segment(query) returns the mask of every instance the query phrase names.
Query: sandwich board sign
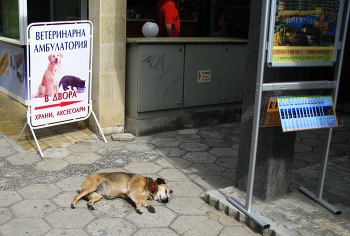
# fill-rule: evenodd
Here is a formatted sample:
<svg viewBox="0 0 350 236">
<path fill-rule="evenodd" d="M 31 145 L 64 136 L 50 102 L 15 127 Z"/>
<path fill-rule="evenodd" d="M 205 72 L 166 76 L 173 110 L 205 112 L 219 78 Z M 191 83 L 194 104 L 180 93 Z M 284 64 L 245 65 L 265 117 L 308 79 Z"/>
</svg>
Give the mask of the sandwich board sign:
<svg viewBox="0 0 350 236">
<path fill-rule="evenodd" d="M 68 22 L 58 22 L 36 23 L 30 24 L 27 28 L 27 56 L 28 100 L 27 123 L 31 129 L 39 150 L 42 156 L 41 151 L 36 139 L 33 129 L 37 129 L 87 119 L 92 112 L 103 138 L 106 142 L 96 117 L 92 110 L 91 101 L 92 45 L 92 23 L 89 21 L 70 21 Z"/>
</svg>

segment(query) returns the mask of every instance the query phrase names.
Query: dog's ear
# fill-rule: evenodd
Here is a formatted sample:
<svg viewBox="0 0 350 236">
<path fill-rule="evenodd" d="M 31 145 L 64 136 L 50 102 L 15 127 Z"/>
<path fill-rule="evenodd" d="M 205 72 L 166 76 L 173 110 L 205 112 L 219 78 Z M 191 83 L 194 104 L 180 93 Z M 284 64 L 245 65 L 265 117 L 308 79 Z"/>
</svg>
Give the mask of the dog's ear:
<svg viewBox="0 0 350 236">
<path fill-rule="evenodd" d="M 60 52 L 60 57 L 63 58 L 63 54 L 61 53 Z"/>
<path fill-rule="evenodd" d="M 48 57 L 49 62 L 50 60 L 50 58 L 52 54 L 49 54 Z"/>
<path fill-rule="evenodd" d="M 164 184 L 165 184 L 165 180 L 160 178 L 157 178 L 156 181 L 157 185 Z"/>
</svg>

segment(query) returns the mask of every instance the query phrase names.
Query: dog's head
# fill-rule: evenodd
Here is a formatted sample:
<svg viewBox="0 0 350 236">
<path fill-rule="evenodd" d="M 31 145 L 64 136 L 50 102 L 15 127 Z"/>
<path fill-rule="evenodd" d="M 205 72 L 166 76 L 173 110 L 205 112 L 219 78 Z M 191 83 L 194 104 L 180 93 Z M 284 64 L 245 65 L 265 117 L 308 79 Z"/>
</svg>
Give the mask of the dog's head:
<svg viewBox="0 0 350 236">
<path fill-rule="evenodd" d="M 63 54 L 58 52 L 57 53 L 53 53 L 49 54 L 48 59 L 50 63 L 56 66 L 60 65 L 62 58 L 63 58 Z"/>
<path fill-rule="evenodd" d="M 163 179 L 159 178 L 157 178 L 157 180 L 155 182 L 155 188 L 153 196 L 153 199 L 159 202 L 163 203 L 167 203 L 169 200 L 171 193 L 173 192 L 165 182 Z"/>
</svg>

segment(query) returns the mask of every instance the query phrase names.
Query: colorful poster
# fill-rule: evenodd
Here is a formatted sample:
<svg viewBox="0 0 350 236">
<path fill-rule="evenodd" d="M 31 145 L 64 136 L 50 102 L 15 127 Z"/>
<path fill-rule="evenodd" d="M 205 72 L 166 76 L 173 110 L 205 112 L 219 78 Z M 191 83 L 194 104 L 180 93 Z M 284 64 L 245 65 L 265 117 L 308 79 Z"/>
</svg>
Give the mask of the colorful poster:
<svg viewBox="0 0 350 236">
<path fill-rule="evenodd" d="M 281 124 L 282 126 L 283 132 L 303 130 L 323 128 L 329 128 L 338 126 L 338 124 L 332 98 L 331 96 L 287 96 L 285 97 L 277 97 L 277 101 Z"/>
<path fill-rule="evenodd" d="M 30 122 L 32 126 L 41 126 L 50 124 L 87 118 L 90 114 L 90 102 L 91 92 L 90 88 L 91 68 L 91 42 L 92 26 L 90 22 L 83 21 L 81 22 L 71 22 L 67 23 L 57 22 L 34 24 L 28 25 L 28 44 L 29 86 L 29 100 Z"/>
<path fill-rule="evenodd" d="M 21 103 L 26 104 L 27 96 L 27 88 L 25 70 L 25 65 L 24 48 L 20 46 L 17 46 L 6 43 L 0 42 L 0 91 L 1 91 L 17 100 Z"/>
<path fill-rule="evenodd" d="M 272 11 L 270 23 L 269 44 L 269 49 L 267 61 L 271 66 L 332 66 L 336 60 L 337 48 L 339 36 L 344 0 L 326 0 L 322 1 L 316 0 L 273 0 L 272 7 Z"/>
<path fill-rule="evenodd" d="M 265 127 L 274 126 L 281 126 L 281 124 L 279 112 L 278 108 L 277 97 L 270 97 L 267 108 L 266 113 L 264 118 L 264 122 L 263 126 Z"/>
</svg>

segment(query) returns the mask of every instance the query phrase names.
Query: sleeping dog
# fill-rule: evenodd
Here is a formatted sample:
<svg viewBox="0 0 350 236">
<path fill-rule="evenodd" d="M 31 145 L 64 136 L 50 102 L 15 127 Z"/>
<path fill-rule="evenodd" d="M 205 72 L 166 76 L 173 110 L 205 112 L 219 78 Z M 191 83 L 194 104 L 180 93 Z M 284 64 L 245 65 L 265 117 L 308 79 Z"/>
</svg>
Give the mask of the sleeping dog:
<svg viewBox="0 0 350 236">
<path fill-rule="evenodd" d="M 87 178 L 81 185 L 79 191 L 80 191 L 74 198 L 71 204 L 71 208 L 75 209 L 77 201 L 82 197 L 88 201 L 87 205 L 90 210 L 94 210 L 94 203 L 102 198 L 113 199 L 117 197 L 125 198 L 129 198 L 136 204 L 136 213 L 142 214 L 141 206 L 145 206 L 149 212 L 154 213 L 155 211 L 154 207 L 147 202 L 152 199 L 162 203 L 167 203 L 172 192 L 163 179 L 158 178 L 154 181 L 153 179 L 136 174 L 121 172 L 113 172 L 111 173 L 94 173 L 87 177 Z"/>
</svg>

